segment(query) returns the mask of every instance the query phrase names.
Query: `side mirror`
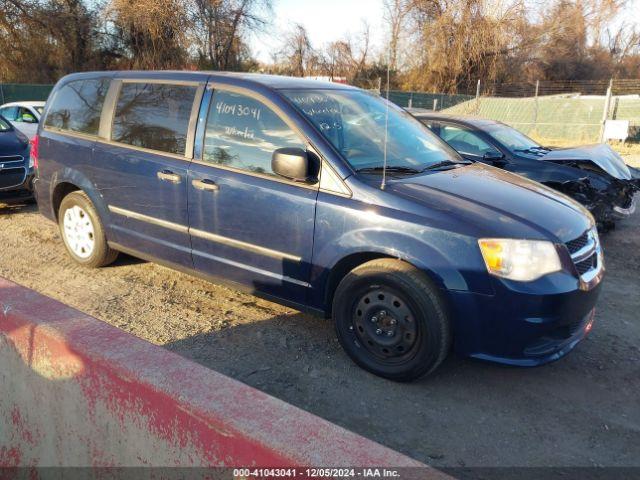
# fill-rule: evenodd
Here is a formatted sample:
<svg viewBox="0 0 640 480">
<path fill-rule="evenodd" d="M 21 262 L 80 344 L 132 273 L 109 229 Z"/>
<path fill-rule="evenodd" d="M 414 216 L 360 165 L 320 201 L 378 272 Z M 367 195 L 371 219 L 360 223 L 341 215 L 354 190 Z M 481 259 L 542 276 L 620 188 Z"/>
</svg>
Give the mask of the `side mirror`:
<svg viewBox="0 0 640 480">
<path fill-rule="evenodd" d="M 21 121 L 25 123 L 29 123 L 32 124 L 37 123 L 37 120 L 33 115 L 26 113 L 21 116 Z"/>
<path fill-rule="evenodd" d="M 501 153 L 497 151 L 489 151 L 484 154 L 483 157 L 484 160 L 495 164 L 502 164 L 506 163 L 505 158 L 505 156 Z"/>
<path fill-rule="evenodd" d="M 288 179 L 298 182 L 304 182 L 308 183 L 316 180 L 318 173 L 316 166 L 305 150 L 298 148 L 281 148 L 273 151 L 271 166 L 274 173 Z"/>
</svg>

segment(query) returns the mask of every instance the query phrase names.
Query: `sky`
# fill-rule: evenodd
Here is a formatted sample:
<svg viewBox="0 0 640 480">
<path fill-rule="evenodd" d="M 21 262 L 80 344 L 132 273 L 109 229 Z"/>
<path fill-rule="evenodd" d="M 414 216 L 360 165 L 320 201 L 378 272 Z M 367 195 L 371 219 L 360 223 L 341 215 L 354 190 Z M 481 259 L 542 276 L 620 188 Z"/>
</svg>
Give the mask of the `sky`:
<svg viewBox="0 0 640 480">
<path fill-rule="evenodd" d="M 370 39 L 373 52 L 382 52 L 386 36 L 386 27 L 383 22 L 384 9 L 382 0 L 273 0 L 273 13 L 263 34 L 252 35 L 250 46 L 253 54 L 260 62 L 271 63 L 271 53 L 279 50 L 282 46 L 286 32 L 291 31 L 296 23 L 302 24 L 307 30 L 312 44 L 315 48 L 319 48 L 332 41 L 341 39 L 348 35 L 355 37 L 362 29 L 362 19 L 368 21 L 370 28 Z M 628 23 L 640 26 L 640 0 L 630 0 L 616 23 Z M 536 0 L 536 5 L 543 6 L 546 0 Z"/>
<path fill-rule="evenodd" d="M 384 39 L 383 16 L 383 7 L 382 0 L 273 0 L 273 16 L 264 33 L 253 36 L 250 43 L 252 51 L 258 60 L 269 63 L 271 59 L 270 53 L 281 48 L 284 32 L 291 31 L 296 23 L 304 25 L 307 29 L 312 45 L 318 48 L 334 40 L 343 38 L 349 34 L 356 36 L 362 29 L 362 19 L 369 21 L 372 47 L 378 49 L 382 44 Z"/>
</svg>

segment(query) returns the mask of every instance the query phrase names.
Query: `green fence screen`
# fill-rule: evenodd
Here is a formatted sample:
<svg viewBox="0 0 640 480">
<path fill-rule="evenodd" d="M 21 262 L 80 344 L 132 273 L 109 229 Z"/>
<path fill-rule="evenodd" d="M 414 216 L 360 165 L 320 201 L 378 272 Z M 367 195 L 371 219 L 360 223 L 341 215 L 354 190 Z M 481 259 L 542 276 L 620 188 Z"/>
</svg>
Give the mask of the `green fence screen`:
<svg viewBox="0 0 640 480">
<path fill-rule="evenodd" d="M 402 107 L 417 108 L 422 108 L 434 110 L 440 110 L 452 107 L 458 104 L 468 101 L 476 97 L 470 95 L 454 94 L 427 93 L 415 92 L 389 91 L 389 98 L 392 102 Z M 386 91 L 381 94 L 386 97 Z"/>
<path fill-rule="evenodd" d="M 0 84 L 0 105 L 6 103 L 18 101 L 46 101 L 54 85 L 30 84 Z"/>
</svg>

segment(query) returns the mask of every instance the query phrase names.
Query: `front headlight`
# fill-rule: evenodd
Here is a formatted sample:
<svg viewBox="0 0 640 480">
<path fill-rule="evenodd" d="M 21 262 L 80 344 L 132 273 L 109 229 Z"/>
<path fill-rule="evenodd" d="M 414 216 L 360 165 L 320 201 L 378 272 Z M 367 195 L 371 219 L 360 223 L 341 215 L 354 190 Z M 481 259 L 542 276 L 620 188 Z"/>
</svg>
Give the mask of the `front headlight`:
<svg viewBox="0 0 640 480">
<path fill-rule="evenodd" d="M 546 241 L 507 239 L 479 239 L 478 243 L 489 274 L 517 281 L 533 281 L 547 274 L 561 270 L 560 258 L 553 243 Z"/>
</svg>

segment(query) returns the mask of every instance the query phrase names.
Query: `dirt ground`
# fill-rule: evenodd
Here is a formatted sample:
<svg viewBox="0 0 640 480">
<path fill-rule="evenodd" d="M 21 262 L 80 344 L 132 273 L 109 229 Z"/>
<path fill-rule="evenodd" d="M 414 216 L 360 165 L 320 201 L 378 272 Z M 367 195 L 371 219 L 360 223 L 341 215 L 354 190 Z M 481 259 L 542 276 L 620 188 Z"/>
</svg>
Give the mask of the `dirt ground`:
<svg viewBox="0 0 640 480">
<path fill-rule="evenodd" d="M 69 304 L 104 321 L 235 378 L 415 458 L 439 467 L 510 466 L 640 466 L 640 213 L 603 238 L 608 271 L 593 332 L 572 354 L 556 363 L 533 369 L 509 368 L 450 356 L 435 376 L 410 384 L 397 384 L 373 376 L 357 368 L 340 349 L 330 322 L 126 256 L 110 267 L 92 271 L 77 266 L 66 256 L 55 225 L 41 217 L 34 206 L 0 208 L 0 275 Z"/>
<path fill-rule="evenodd" d="M 640 168 L 640 153 L 632 153 L 628 154 L 623 154 L 622 156 L 627 164 L 632 166 L 636 168 Z M 640 150 L 640 147 L 638 147 L 638 150 Z"/>
</svg>

